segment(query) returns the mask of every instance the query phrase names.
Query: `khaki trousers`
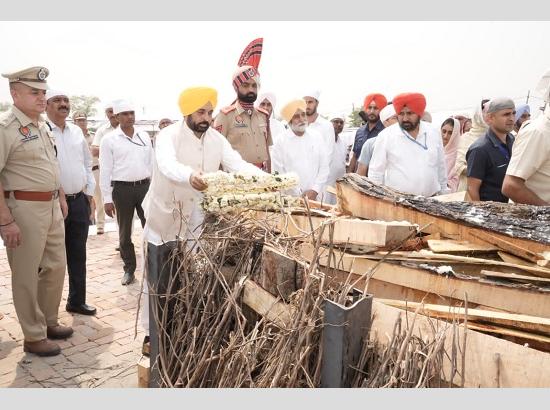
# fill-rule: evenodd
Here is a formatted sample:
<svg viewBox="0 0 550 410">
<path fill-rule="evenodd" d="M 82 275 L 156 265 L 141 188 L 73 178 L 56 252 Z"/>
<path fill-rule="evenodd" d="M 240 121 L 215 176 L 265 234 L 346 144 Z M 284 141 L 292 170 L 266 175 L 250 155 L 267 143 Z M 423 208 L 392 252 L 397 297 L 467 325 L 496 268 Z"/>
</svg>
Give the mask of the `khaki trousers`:
<svg viewBox="0 0 550 410">
<path fill-rule="evenodd" d="M 50 201 L 27 201 L 15 200 L 12 195 L 7 201 L 8 206 L 21 232 L 22 239 L 21 245 L 14 249 L 7 249 L 7 255 L 12 274 L 12 288 L 14 305 L 26 341 L 36 341 L 46 338 L 47 326 L 54 326 L 58 324 L 58 311 L 61 299 L 65 274 L 66 264 L 64 223 L 58 199 Z"/>
<path fill-rule="evenodd" d="M 96 184 L 94 195 L 94 199 L 96 207 L 96 223 L 97 229 L 101 230 L 104 229 L 105 223 L 105 218 L 104 205 L 99 184 L 99 174 L 100 170 L 96 168 L 93 172 Z"/>
</svg>

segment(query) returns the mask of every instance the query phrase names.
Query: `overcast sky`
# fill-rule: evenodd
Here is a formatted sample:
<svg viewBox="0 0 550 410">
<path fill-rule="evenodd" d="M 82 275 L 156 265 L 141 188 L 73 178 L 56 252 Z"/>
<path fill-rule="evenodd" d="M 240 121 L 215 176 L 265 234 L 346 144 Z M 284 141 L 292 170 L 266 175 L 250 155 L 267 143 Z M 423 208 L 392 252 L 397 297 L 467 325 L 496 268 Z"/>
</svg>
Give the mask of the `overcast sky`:
<svg viewBox="0 0 550 410">
<path fill-rule="evenodd" d="M 161 116 L 180 118 L 176 98 L 185 87 L 197 85 L 210 85 L 219 91 L 219 108 L 232 102 L 235 95 L 231 85 L 231 77 L 243 48 L 254 38 L 264 37 L 264 46 L 260 69 L 262 77 L 262 91 L 273 91 L 278 96 L 278 109 L 289 98 L 302 96 L 309 89 L 321 89 L 320 113 L 350 112 L 353 104 L 360 105 L 365 95 L 371 92 L 382 92 L 390 99 L 396 93 L 416 90 L 425 94 L 430 112 L 464 112 L 472 109 L 483 97 L 508 96 L 519 102 L 535 87 L 543 73 L 550 68 L 548 45 L 550 22 L 376 22 L 53 22 L 0 22 L 0 72 L 32 65 L 44 65 L 51 71 L 48 80 L 52 88 L 64 89 L 69 94 L 95 95 L 103 101 L 125 97 L 136 103 L 138 118 L 155 120 Z M 11 101 L 6 83 L 0 90 L 0 101 Z M 533 108 L 541 104 L 535 94 L 530 101 Z M 8 41 L 17 29 L 17 41 Z M 28 24 L 29 30 L 21 30 L 22 24 Z"/>
</svg>

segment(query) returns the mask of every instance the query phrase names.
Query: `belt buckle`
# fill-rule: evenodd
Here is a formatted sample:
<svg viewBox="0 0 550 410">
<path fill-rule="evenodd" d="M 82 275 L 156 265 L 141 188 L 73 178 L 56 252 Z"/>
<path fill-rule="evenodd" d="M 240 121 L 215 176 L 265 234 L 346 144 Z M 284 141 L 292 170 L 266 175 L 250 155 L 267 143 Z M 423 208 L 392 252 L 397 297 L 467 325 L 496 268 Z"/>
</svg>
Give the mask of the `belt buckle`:
<svg viewBox="0 0 550 410">
<path fill-rule="evenodd" d="M 52 194 L 52 199 L 54 200 L 59 198 L 59 190 L 55 190 L 57 191 L 53 191 Z"/>
</svg>

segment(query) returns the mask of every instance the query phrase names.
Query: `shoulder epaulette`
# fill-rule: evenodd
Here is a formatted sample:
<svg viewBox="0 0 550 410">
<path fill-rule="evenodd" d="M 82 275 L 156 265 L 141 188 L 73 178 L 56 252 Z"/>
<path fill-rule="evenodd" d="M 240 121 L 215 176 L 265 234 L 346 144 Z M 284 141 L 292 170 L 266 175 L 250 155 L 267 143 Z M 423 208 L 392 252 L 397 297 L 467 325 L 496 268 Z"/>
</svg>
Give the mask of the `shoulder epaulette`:
<svg viewBox="0 0 550 410">
<path fill-rule="evenodd" d="M 6 127 L 8 125 L 14 120 L 16 119 L 16 117 L 11 110 L 0 114 L 0 126 Z"/>
<path fill-rule="evenodd" d="M 230 112 L 235 110 L 236 109 L 236 105 L 233 105 L 225 107 L 220 110 L 223 114 L 228 114 Z"/>
<path fill-rule="evenodd" d="M 265 110 L 262 108 L 258 107 L 257 110 L 258 112 L 262 113 L 268 117 L 269 119 L 270 114 Z"/>
</svg>

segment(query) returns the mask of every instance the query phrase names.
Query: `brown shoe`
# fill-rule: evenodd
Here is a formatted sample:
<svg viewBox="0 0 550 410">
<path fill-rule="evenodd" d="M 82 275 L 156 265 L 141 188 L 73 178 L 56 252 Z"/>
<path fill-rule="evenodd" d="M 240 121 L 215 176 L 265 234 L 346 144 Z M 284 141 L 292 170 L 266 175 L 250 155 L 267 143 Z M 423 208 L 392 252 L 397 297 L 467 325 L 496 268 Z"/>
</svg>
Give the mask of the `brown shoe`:
<svg viewBox="0 0 550 410">
<path fill-rule="evenodd" d="M 53 356 L 58 355 L 61 351 L 60 347 L 57 344 L 46 339 L 42 339 L 42 340 L 34 342 L 24 341 L 24 352 L 27 352 L 35 354 L 39 356 Z"/>
<path fill-rule="evenodd" d="M 73 329 L 70 327 L 58 325 L 54 326 L 48 326 L 47 329 L 47 337 L 51 339 L 65 339 L 69 337 L 73 334 Z"/>
</svg>

